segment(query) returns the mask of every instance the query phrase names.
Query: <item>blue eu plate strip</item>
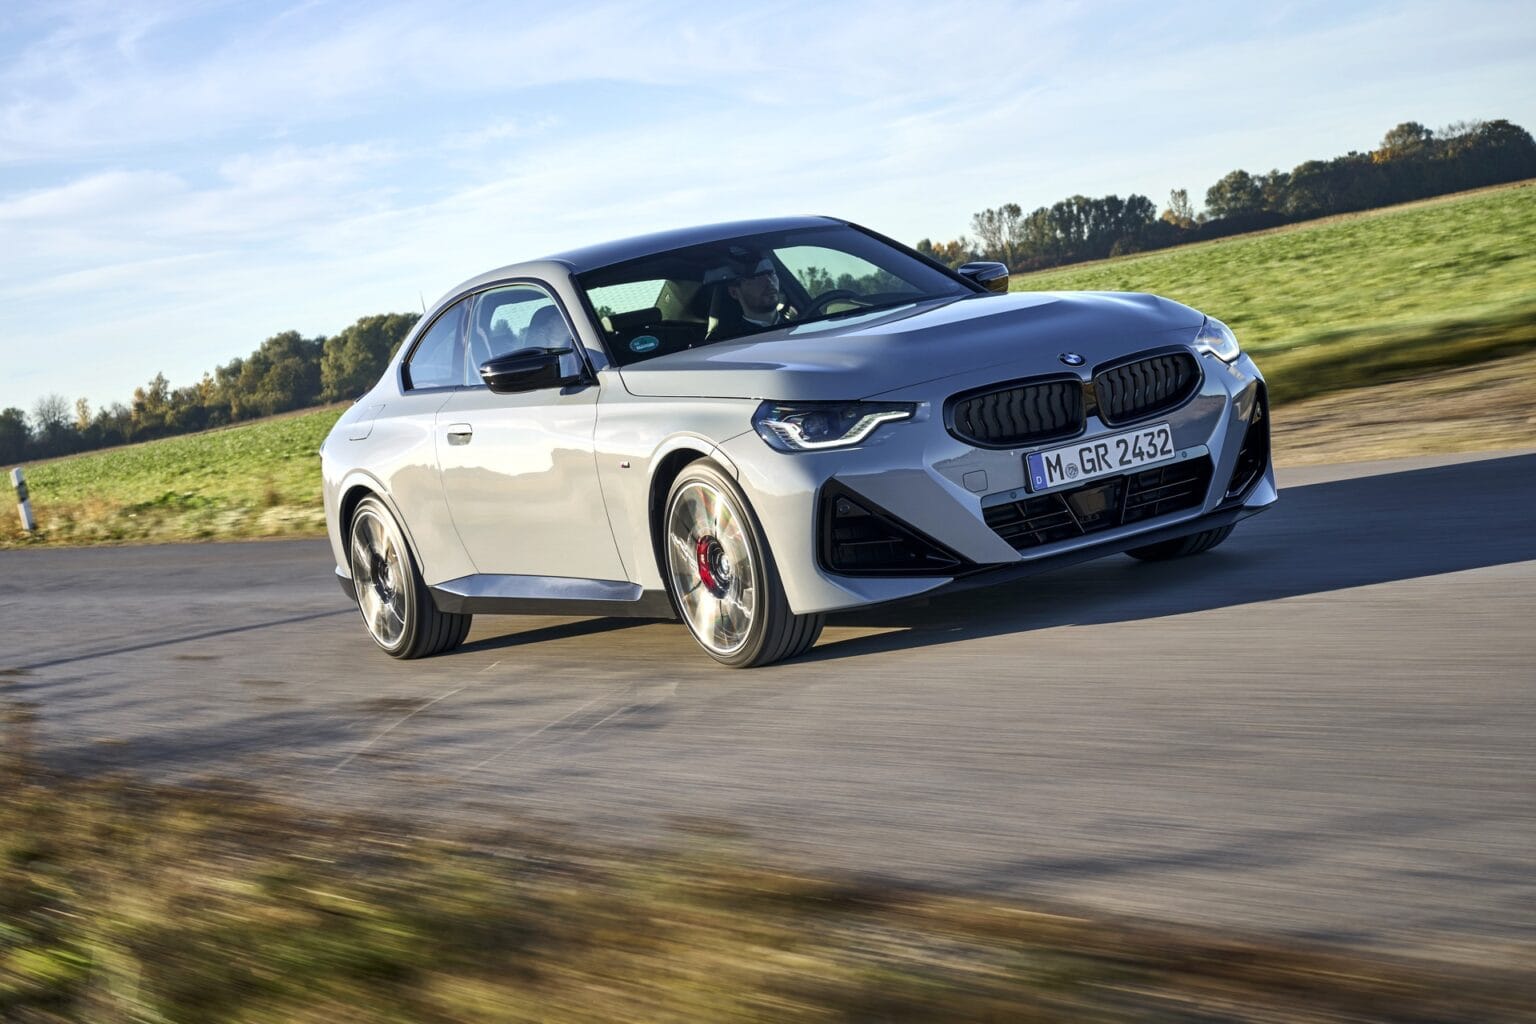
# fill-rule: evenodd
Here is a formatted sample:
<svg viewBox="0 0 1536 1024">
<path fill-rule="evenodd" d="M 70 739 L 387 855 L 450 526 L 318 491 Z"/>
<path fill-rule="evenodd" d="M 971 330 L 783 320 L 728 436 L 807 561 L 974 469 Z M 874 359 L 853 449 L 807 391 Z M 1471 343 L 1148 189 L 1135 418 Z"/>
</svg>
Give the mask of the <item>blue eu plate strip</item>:
<svg viewBox="0 0 1536 1024">
<path fill-rule="evenodd" d="M 1047 487 L 1047 481 L 1044 463 L 1043 454 L 1038 452 L 1027 455 L 1027 463 L 1031 484 L 1031 490 L 1039 490 Z"/>
</svg>

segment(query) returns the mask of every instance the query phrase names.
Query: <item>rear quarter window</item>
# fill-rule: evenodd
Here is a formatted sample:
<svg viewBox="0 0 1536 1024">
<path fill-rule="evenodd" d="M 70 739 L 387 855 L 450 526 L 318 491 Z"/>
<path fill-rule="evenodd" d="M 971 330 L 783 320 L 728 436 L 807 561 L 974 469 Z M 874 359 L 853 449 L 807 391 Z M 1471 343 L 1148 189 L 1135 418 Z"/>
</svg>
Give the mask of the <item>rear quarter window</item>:
<svg viewBox="0 0 1536 1024">
<path fill-rule="evenodd" d="M 455 304 L 437 318 L 414 348 L 406 364 L 405 380 L 412 391 L 427 388 L 455 386 L 461 382 L 461 371 L 463 327 L 468 303 L 467 298 Z"/>
</svg>

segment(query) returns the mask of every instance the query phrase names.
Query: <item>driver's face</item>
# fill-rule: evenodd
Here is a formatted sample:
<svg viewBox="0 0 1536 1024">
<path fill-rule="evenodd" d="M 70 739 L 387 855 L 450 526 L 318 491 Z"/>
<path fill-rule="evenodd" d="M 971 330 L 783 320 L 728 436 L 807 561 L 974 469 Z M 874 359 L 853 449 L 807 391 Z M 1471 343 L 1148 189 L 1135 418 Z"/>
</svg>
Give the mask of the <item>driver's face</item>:
<svg viewBox="0 0 1536 1024">
<path fill-rule="evenodd" d="M 764 314 L 774 311 L 781 297 L 779 289 L 779 280 L 775 271 L 767 270 L 750 277 L 740 278 L 732 287 L 732 293 L 742 305 L 744 311 L 749 314 Z"/>
</svg>

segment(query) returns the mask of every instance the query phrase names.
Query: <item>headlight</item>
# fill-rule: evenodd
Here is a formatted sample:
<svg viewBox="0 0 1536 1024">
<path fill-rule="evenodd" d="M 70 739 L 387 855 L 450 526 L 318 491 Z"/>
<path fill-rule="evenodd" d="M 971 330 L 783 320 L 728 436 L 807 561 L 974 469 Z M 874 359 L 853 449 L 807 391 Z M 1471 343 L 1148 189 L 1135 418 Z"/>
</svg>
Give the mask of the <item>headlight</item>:
<svg viewBox="0 0 1536 1024">
<path fill-rule="evenodd" d="M 1235 361 L 1241 353 L 1240 346 L 1233 331 L 1220 321 L 1207 316 L 1194 341 L 1194 345 L 1197 351 L 1209 353 L 1228 363 Z"/>
<path fill-rule="evenodd" d="M 782 451 L 803 451 L 847 447 L 861 443 L 883 423 L 912 419 L 916 406 L 912 403 L 824 402 L 786 403 L 768 401 L 763 403 L 753 416 L 753 425 L 759 434 L 770 446 Z"/>
</svg>

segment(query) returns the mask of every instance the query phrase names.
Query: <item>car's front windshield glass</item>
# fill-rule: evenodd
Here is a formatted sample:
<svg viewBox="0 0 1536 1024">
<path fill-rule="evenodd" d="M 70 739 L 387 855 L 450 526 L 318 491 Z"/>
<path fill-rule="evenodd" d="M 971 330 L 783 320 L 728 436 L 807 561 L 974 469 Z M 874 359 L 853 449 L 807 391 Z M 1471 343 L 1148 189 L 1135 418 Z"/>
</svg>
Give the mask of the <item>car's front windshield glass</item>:
<svg viewBox="0 0 1536 1024">
<path fill-rule="evenodd" d="M 804 323 L 852 316 L 885 308 L 973 294 L 965 285 L 909 254 L 858 230 L 838 224 L 745 236 L 672 250 L 577 276 L 615 359 L 621 366 L 668 353 Z"/>
</svg>

